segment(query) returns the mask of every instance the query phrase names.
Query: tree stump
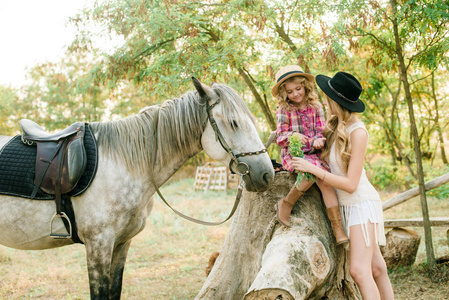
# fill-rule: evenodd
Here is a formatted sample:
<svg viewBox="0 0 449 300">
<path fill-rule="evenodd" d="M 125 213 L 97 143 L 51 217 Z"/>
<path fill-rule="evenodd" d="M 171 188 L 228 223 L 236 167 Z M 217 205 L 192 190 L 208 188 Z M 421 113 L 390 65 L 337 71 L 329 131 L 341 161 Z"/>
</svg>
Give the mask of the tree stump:
<svg viewBox="0 0 449 300">
<path fill-rule="evenodd" d="M 288 229 L 278 223 L 275 215 L 274 204 L 286 195 L 295 182 L 295 176 L 287 172 L 280 172 L 275 175 L 274 182 L 269 190 L 259 193 L 244 192 L 239 206 L 219 255 L 212 270 L 199 293 L 195 299 L 219 299 L 224 300 L 247 299 L 319 299 L 325 297 L 332 299 L 361 299 L 358 289 L 349 274 L 349 262 L 348 253 L 343 246 L 337 247 L 319 190 L 314 184 L 294 206 L 291 219 L 292 227 Z"/>
<path fill-rule="evenodd" d="M 421 239 L 421 238 L 415 231 L 399 227 L 395 227 L 390 231 L 386 235 L 386 246 L 381 247 L 381 251 L 386 263 L 388 268 L 391 269 L 397 268 L 403 266 L 411 266 L 415 262 L 416 256 Z"/>
</svg>

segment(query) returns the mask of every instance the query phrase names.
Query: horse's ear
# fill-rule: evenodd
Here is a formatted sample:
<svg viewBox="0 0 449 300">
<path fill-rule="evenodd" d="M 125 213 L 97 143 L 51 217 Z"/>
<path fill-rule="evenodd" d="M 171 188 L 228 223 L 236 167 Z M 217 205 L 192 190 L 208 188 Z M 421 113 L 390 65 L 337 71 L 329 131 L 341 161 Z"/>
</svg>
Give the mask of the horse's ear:
<svg viewBox="0 0 449 300">
<path fill-rule="evenodd" d="M 197 78 L 193 77 L 192 76 L 192 81 L 201 98 L 212 98 L 213 94 L 214 94 L 213 90 L 209 87 L 201 83 Z"/>
</svg>

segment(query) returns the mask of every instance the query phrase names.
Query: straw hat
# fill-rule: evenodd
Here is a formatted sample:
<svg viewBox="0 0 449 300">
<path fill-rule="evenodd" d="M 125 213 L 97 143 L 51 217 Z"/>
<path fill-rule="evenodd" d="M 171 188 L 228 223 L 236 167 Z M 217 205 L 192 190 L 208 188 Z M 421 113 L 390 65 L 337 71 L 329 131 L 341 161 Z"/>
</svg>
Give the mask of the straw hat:
<svg viewBox="0 0 449 300">
<path fill-rule="evenodd" d="M 290 65 L 283 67 L 277 72 L 275 76 L 276 80 L 276 84 L 272 89 L 272 94 L 274 98 L 278 92 L 278 89 L 281 84 L 287 79 L 296 76 L 302 76 L 313 82 L 314 80 L 314 76 L 310 74 L 304 72 L 300 66 L 296 65 Z"/>
<path fill-rule="evenodd" d="M 365 105 L 359 98 L 360 94 L 362 93 L 363 89 L 359 81 L 352 75 L 348 73 L 344 72 L 338 72 L 331 78 L 324 75 L 316 75 L 316 81 L 318 85 L 323 91 L 326 95 L 339 104 L 344 107 L 351 111 L 356 112 L 363 112 L 365 109 Z"/>
</svg>

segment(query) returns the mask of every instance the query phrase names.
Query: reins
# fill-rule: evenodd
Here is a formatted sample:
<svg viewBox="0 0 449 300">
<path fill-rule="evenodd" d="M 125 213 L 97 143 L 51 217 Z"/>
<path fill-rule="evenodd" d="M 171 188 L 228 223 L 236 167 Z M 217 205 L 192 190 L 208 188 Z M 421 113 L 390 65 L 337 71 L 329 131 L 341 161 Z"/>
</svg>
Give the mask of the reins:
<svg viewBox="0 0 449 300">
<path fill-rule="evenodd" d="M 157 109 L 153 119 L 154 129 L 154 139 L 153 144 L 154 146 L 152 156 L 152 163 L 150 168 L 151 172 L 151 179 L 157 193 L 164 203 L 175 213 L 183 218 L 198 224 L 210 226 L 214 226 L 222 224 L 231 218 L 236 211 L 242 195 L 244 185 L 243 176 L 250 174 L 250 167 L 244 162 L 239 162 L 238 157 L 262 154 L 268 152 L 265 148 L 259 151 L 242 153 L 236 155 L 229 147 L 219 129 L 211 111 L 220 102 L 220 98 L 213 104 L 209 106 L 209 99 L 206 99 L 207 112 L 209 121 L 215 133 L 217 138 L 222 146 L 231 156 L 231 160 L 229 164 L 229 167 L 232 173 L 236 174 L 232 169 L 232 164 L 236 163 L 236 171 L 240 178 L 236 196 L 232 210 L 225 220 L 218 222 L 210 222 L 204 221 L 185 215 L 174 208 L 165 200 L 155 181 L 154 174 L 154 166 L 156 162 L 157 146 L 156 148 L 157 138 L 157 132 L 159 112 L 159 108 Z"/>
<path fill-rule="evenodd" d="M 261 150 L 253 152 L 247 152 L 238 154 L 234 154 L 233 152 L 226 142 L 219 129 L 214 117 L 213 116 L 211 111 L 216 105 L 220 103 L 220 99 L 211 105 L 209 105 L 209 99 L 206 99 L 206 105 L 208 117 L 210 123 L 215 133 L 216 137 L 226 152 L 228 152 L 231 156 L 231 160 L 229 164 L 229 168 L 234 175 L 235 173 L 232 168 L 232 163 L 236 163 L 237 173 L 242 176 L 238 169 L 239 165 L 243 165 L 247 169 L 244 171 L 245 175 L 249 173 L 249 167 L 246 163 L 238 161 L 238 157 L 242 157 L 261 154 L 268 152 L 265 148 Z"/>
</svg>

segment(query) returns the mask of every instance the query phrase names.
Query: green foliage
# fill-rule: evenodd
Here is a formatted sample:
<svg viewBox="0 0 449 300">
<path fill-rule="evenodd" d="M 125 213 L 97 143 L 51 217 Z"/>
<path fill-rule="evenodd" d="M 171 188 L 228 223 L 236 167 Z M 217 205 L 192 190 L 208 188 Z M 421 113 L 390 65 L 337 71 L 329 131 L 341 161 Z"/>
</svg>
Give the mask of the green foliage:
<svg viewBox="0 0 449 300">
<path fill-rule="evenodd" d="M 16 116 L 16 111 L 20 111 L 22 107 L 20 104 L 20 99 L 17 90 L 10 87 L 4 87 L 0 86 L 0 134 L 5 135 L 9 135 L 7 134 L 13 135 L 15 132 L 14 127 L 16 127 L 18 120 Z"/>
<path fill-rule="evenodd" d="M 293 135 L 288 138 L 289 140 L 289 150 L 292 156 L 297 157 L 304 158 L 304 154 L 302 150 L 303 145 L 304 146 L 297 135 Z M 305 173 L 298 171 L 298 173 L 295 185 L 297 186 L 304 180 L 311 182 L 314 182 L 316 179 L 314 175 L 310 173 L 307 172 Z"/>
<path fill-rule="evenodd" d="M 418 181 L 415 177 L 411 176 L 409 170 L 403 165 L 393 165 L 386 155 L 377 160 L 372 164 L 368 164 L 365 166 L 369 180 L 379 191 L 388 191 L 397 190 L 402 192 L 418 186 Z M 449 167 L 439 163 L 436 167 L 431 161 L 424 161 L 423 163 L 425 178 L 425 182 L 430 181 L 447 173 L 449 173 Z M 449 184 L 446 183 L 434 189 L 427 191 L 427 195 L 439 199 L 449 199 Z"/>
<path fill-rule="evenodd" d="M 449 6 L 446 0 L 431 0 L 351 2 L 343 0 L 337 12 L 338 21 L 335 27 L 340 39 L 348 41 L 350 52 L 355 55 L 346 58 L 346 66 L 361 79 L 364 90 L 362 96 L 367 108 L 363 115 L 367 124 L 376 130 L 370 130 L 371 142 L 375 153 L 390 154 L 394 160 L 399 159 L 411 169 L 416 160 L 414 152 L 415 148 L 410 128 L 416 125 L 420 140 L 428 152 L 430 147 L 430 141 L 447 122 L 447 117 L 435 118 L 436 104 L 441 116 L 448 116 L 447 111 L 441 104 L 447 96 L 447 74 L 441 77 L 441 66 L 447 65 L 449 49 L 449 38 L 447 34 Z M 414 124 L 410 124 L 409 111 L 403 82 L 404 78 L 398 72 L 399 66 L 398 51 L 404 59 L 409 86 L 407 88 L 414 102 Z M 393 16 L 391 4 L 398 10 Z M 436 81 L 434 86 L 431 80 L 435 74 Z M 392 30 L 397 24 L 398 32 Z"/>
<path fill-rule="evenodd" d="M 443 175 L 447 173 L 449 173 L 449 166 L 446 166 L 442 165 L 436 167 L 431 165 L 427 167 L 426 168 L 426 179 L 430 180 Z M 427 192 L 429 196 L 435 197 L 438 199 L 443 199 L 448 200 L 449 198 L 449 184 L 447 183 L 438 187 Z"/>
<path fill-rule="evenodd" d="M 449 3 L 444 0 L 419 0 L 397 1 L 398 13 L 393 17 L 389 1 L 306 0 L 302 1 L 250 0 L 198 1 L 190 0 L 174 1 L 127 0 L 109 1 L 101 0 L 70 20 L 79 27 L 79 35 L 69 48 L 66 57 L 56 62 L 42 63 L 31 68 L 28 75 L 31 83 L 19 89 L 0 88 L 0 134 L 18 133 L 18 120 L 24 117 L 32 119 L 50 130 L 57 130 L 75 121 L 93 121 L 118 119 L 137 112 L 146 105 L 153 105 L 178 96 L 192 89 L 190 77 L 195 76 L 205 83 L 222 82 L 229 84 L 243 97 L 260 124 L 262 137 L 273 130 L 273 114 L 277 105 L 270 92 L 276 71 L 285 64 L 299 64 L 307 73 L 332 75 L 338 70 L 350 71 L 361 81 L 364 91 L 361 97 L 368 109 L 360 116 L 370 129 L 370 148 L 367 153 L 387 155 L 412 168 L 416 160 L 410 130 L 410 122 L 395 51 L 396 47 L 391 22 L 395 16 L 399 23 L 399 35 L 410 78 L 411 90 L 415 105 L 416 124 L 422 145 L 434 158 L 437 147 L 433 137 L 439 132 L 446 132 L 449 121 L 448 91 L 447 87 L 449 42 L 447 31 L 449 24 Z M 103 52 L 92 46 L 99 36 L 118 37 L 124 41 L 119 47 Z M 384 185 L 396 179 L 379 176 L 379 184 Z M 271 145 L 269 154 L 278 157 L 279 150 Z M 437 104 L 440 118 L 434 118 Z M 380 169 L 381 175 L 391 171 Z"/>
<path fill-rule="evenodd" d="M 385 165 L 378 165 L 371 169 L 372 175 L 369 181 L 378 189 L 383 189 L 381 190 L 390 189 L 394 189 L 405 185 L 404 178 L 397 166 Z"/>
<path fill-rule="evenodd" d="M 428 192 L 429 195 L 435 197 L 439 199 L 449 199 L 449 186 L 446 184 L 445 184 Z"/>
</svg>

